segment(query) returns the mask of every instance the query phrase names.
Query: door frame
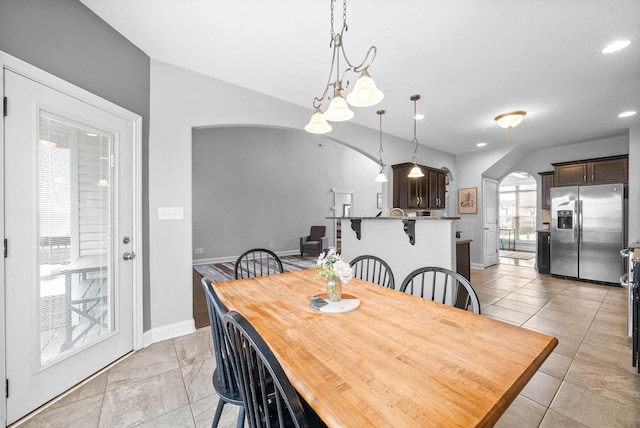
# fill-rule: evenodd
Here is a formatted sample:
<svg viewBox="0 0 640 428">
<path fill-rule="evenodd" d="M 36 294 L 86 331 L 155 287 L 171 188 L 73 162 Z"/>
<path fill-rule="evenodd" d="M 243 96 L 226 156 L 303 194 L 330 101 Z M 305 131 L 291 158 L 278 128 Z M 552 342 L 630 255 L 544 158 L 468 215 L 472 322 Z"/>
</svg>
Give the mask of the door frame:
<svg viewBox="0 0 640 428">
<path fill-rule="evenodd" d="M 142 230 L 142 117 L 94 94 L 10 55 L 0 50 L 0 68 L 2 72 L 2 83 L 0 87 L 0 95 L 4 100 L 4 70 L 10 70 L 46 86 L 120 117 L 132 123 L 133 127 L 133 174 L 134 178 L 133 189 L 133 232 L 132 249 L 138 257 L 133 259 L 133 327 L 133 350 L 140 350 L 143 346 L 143 296 L 142 292 L 143 276 L 142 262 L 143 258 Z M 0 266 L 0 379 L 6 379 L 6 340 L 5 333 L 6 329 L 5 294 L 5 265 L 4 259 Z M 5 231 L 5 214 L 4 172 L 0 176 L 0 231 L 4 241 Z M 4 120 L 0 120 L 0 163 L 5 164 L 4 153 Z M 6 426 L 6 398 L 0 400 L 0 421 Z M 9 100 L 7 111 L 11 115 L 11 104 Z"/>
</svg>

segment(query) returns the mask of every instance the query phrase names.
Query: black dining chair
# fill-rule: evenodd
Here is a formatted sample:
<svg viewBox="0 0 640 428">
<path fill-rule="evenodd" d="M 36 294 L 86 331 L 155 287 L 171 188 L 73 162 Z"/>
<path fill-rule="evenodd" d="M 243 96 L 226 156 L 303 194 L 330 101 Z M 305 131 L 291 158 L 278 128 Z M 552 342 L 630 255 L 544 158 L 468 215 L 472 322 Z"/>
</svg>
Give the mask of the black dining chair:
<svg viewBox="0 0 640 428">
<path fill-rule="evenodd" d="M 448 269 L 437 267 L 423 267 L 413 271 L 405 278 L 400 287 L 400 291 L 466 310 L 471 306 L 472 313 L 481 314 L 480 304 L 476 293 L 469 281 L 461 275 Z"/>
<path fill-rule="evenodd" d="M 267 427 L 322 427 L 326 426 L 305 401 L 299 396 L 287 377 L 278 361 L 264 340 L 246 318 L 234 311 L 230 311 L 223 318 L 225 330 L 234 350 L 234 368 L 239 381 L 245 404 L 247 422 L 250 428 Z"/>
<path fill-rule="evenodd" d="M 363 280 L 377 284 L 388 288 L 395 289 L 395 280 L 391 269 L 387 263 L 382 259 L 376 256 L 370 255 L 362 255 L 355 258 L 350 262 L 353 272 L 353 276 Z"/>
<path fill-rule="evenodd" d="M 278 256 L 273 251 L 262 248 L 255 248 L 245 252 L 236 259 L 234 270 L 236 279 L 241 279 L 283 273 L 283 268 L 282 263 Z"/>
<path fill-rule="evenodd" d="M 242 428 L 244 424 L 245 414 L 244 403 L 241 392 L 233 367 L 233 350 L 226 336 L 223 324 L 223 316 L 227 312 L 226 307 L 222 304 L 207 278 L 203 278 L 201 282 L 205 292 L 212 334 L 215 355 L 216 365 L 212 378 L 214 388 L 219 397 L 218 403 L 212 425 L 212 428 L 216 428 L 219 422 L 224 407 L 227 403 L 240 406 L 237 424 L 237 428 Z"/>
</svg>

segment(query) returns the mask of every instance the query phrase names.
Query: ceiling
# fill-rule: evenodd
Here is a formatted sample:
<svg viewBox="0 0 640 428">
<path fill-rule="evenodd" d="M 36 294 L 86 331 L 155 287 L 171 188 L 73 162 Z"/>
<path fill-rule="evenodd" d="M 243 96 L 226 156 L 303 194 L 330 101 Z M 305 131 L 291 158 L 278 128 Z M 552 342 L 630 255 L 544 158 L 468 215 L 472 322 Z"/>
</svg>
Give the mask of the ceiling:
<svg viewBox="0 0 640 428">
<path fill-rule="evenodd" d="M 412 141 L 413 133 L 411 94 L 421 94 L 416 108 L 427 116 L 416 126 L 419 143 L 453 154 L 523 145 L 535 149 L 625 135 L 629 127 L 640 123 L 640 113 L 622 120 L 616 116 L 626 110 L 640 111 L 640 0 L 558 0 L 554 1 L 466 0 L 350 0 L 347 10 L 348 31 L 344 34 L 344 47 L 351 63 L 360 62 L 371 44 L 377 46 L 377 55 L 369 72 L 386 96 L 379 105 L 354 109 L 353 122 L 378 130 L 379 120 L 375 110 L 384 109 L 383 132 Z M 228 1 L 202 0 L 81 0 L 84 4 L 152 58 L 174 64 L 308 108 L 311 117 L 313 97 L 320 96 L 329 77 L 330 59 L 330 0 L 250 0 Z M 492 118 L 509 110 L 527 110 L 525 121 L 514 129 L 500 129 Z M 608 56 L 599 52 L 609 43 L 621 38 L 633 40 L 628 48 Z M 342 3 L 335 4 L 335 32 L 342 27 Z M 476 147 L 478 142 L 488 143 L 482 150 Z"/>
</svg>

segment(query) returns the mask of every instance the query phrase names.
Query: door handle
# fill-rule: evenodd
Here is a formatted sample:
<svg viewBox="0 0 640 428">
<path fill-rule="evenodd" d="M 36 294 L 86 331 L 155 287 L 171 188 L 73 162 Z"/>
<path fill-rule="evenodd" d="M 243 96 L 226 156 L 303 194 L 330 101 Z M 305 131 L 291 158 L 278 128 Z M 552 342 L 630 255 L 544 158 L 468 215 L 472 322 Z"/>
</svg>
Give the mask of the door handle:
<svg viewBox="0 0 640 428">
<path fill-rule="evenodd" d="M 124 261 L 125 260 L 126 261 L 134 259 L 136 255 L 135 254 L 134 252 L 125 252 L 122 257 Z"/>
<path fill-rule="evenodd" d="M 619 282 L 622 287 L 627 288 L 630 286 L 630 282 L 628 280 L 628 274 L 625 273 L 625 274 L 620 277 Z"/>
<path fill-rule="evenodd" d="M 579 214 L 578 212 L 579 218 L 579 245 L 583 245 L 583 218 L 582 200 L 579 203 Z"/>
</svg>

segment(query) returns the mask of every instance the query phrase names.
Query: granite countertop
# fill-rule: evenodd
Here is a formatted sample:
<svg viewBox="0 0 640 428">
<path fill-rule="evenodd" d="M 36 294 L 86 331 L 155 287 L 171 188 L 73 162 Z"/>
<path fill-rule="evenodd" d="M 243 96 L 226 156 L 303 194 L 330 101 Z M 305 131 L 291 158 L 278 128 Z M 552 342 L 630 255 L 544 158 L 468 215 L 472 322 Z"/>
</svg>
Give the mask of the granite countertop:
<svg viewBox="0 0 640 428">
<path fill-rule="evenodd" d="M 469 243 L 473 241 L 472 239 L 456 238 L 456 244 L 462 244 Z"/>
<path fill-rule="evenodd" d="M 633 243 L 629 244 L 629 248 L 636 249 L 640 248 L 640 240 L 638 240 Z"/>
</svg>

